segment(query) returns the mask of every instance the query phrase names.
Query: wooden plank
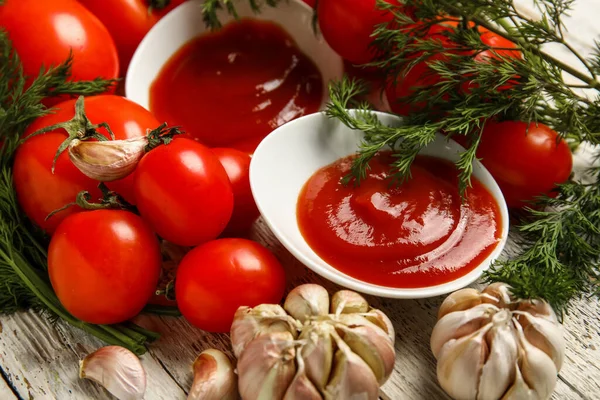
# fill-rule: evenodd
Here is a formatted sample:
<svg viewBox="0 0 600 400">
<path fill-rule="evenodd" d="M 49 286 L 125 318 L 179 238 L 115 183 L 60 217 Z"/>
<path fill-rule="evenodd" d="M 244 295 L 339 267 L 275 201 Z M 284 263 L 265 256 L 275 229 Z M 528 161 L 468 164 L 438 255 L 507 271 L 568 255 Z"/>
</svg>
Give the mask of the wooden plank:
<svg viewBox="0 0 600 400">
<path fill-rule="evenodd" d="M 0 364 L 5 372 L 8 380 L 23 399 L 87 399 L 106 400 L 114 398 L 98 385 L 88 380 L 78 379 L 79 360 L 89 353 L 103 345 L 101 342 L 77 329 L 60 322 L 52 325 L 45 317 L 28 312 L 2 317 L 3 332 L 0 336 Z M 155 400 L 185 398 L 185 394 L 177 384 L 151 355 L 144 355 L 142 361 L 149 375 L 146 400 Z"/>
<path fill-rule="evenodd" d="M 5 400 L 18 400 L 17 398 L 8 384 L 1 376 L 0 379 L 0 399 Z"/>
</svg>

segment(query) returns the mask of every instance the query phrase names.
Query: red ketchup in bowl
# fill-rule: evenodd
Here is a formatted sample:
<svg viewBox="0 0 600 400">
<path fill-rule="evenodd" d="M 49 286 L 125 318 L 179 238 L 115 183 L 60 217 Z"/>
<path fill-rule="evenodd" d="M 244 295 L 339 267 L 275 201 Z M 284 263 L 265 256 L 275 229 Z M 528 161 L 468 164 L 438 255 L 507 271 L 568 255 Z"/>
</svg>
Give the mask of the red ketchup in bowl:
<svg viewBox="0 0 600 400">
<path fill-rule="evenodd" d="M 391 153 L 379 153 L 371 162 L 367 175 L 358 186 L 352 184 L 344 185 L 339 181 L 349 173 L 354 156 L 343 158 L 317 171 L 307 182 L 300 193 L 297 205 L 297 218 L 301 233 L 313 251 L 334 268 L 352 277 L 369 283 L 396 288 L 423 288 L 449 282 L 467 274 L 484 261 L 499 243 L 502 230 L 499 207 L 492 195 L 475 177 L 471 178 L 472 184 L 462 202 L 458 189 L 458 170 L 452 162 L 430 156 L 417 156 L 411 170 L 412 178 L 398 186 L 389 180 Z"/>
<path fill-rule="evenodd" d="M 289 34 L 275 23 L 250 19 L 243 19 L 224 26 L 221 30 L 202 35 L 186 44 L 172 56 L 159 73 L 150 90 L 150 108 L 159 120 L 181 126 L 187 132 L 209 147 L 233 147 L 243 151 L 252 152 L 261 140 L 274 129 L 295 118 L 318 111 L 322 101 L 323 85 L 321 74 L 310 58 L 301 52 Z"/>
</svg>

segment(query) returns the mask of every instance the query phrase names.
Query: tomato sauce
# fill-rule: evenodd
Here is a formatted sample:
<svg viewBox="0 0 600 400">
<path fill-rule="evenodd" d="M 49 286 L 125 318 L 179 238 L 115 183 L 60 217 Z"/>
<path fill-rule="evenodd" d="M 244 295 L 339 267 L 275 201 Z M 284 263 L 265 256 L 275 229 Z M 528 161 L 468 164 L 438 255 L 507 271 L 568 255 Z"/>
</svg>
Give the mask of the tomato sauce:
<svg viewBox="0 0 600 400">
<path fill-rule="evenodd" d="M 150 92 L 150 108 L 159 120 L 180 126 L 203 143 L 211 147 L 235 147 L 244 151 L 253 151 L 260 141 L 274 129 L 295 118 L 318 111 L 322 100 L 323 88 L 322 78 L 316 64 L 298 49 L 292 38 L 280 27 L 274 23 L 248 19 L 244 19 L 227 25 L 219 31 L 203 35 L 187 43 L 167 62 L 152 85 Z"/>
<path fill-rule="evenodd" d="M 478 180 L 472 177 L 472 186 L 467 192 L 465 201 L 461 202 L 457 182 L 458 171 L 452 162 L 432 157 L 418 155 L 412 167 L 412 178 L 401 185 L 393 185 L 389 178 L 391 153 L 381 153 L 372 160 L 366 177 L 358 186 L 341 184 L 340 179 L 349 173 L 354 156 L 343 158 L 319 170 L 309 179 L 300 193 L 297 205 L 297 215 L 300 231 L 312 249 L 328 263 L 345 274 L 369 283 L 398 288 L 413 288 L 433 286 L 453 280 L 470 272 L 490 254 L 499 242 L 502 229 L 499 207 L 490 193 Z"/>
</svg>

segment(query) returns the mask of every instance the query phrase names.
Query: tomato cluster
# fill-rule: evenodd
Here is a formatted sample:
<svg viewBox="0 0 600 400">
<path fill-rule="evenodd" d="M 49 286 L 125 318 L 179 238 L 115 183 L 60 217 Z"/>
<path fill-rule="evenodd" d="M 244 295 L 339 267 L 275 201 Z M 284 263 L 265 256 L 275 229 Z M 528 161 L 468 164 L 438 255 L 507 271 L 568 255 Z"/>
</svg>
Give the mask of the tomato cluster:
<svg viewBox="0 0 600 400">
<path fill-rule="evenodd" d="M 14 158 L 13 177 L 19 204 L 32 221 L 51 237 L 48 255 L 48 266 L 51 283 L 64 307 L 76 317 L 91 323 L 112 324 L 132 318 L 154 297 L 161 274 L 161 240 L 179 246 L 187 252 L 180 261 L 175 284 L 177 304 L 184 316 L 194 325 L 209 331 L 227 331 L 238 306 L 278 302 L 283 295 L 285 280 L 282 266 L 270 252 L 258 243 L 242 238 L 259 215 L 249 184 L 250 154 L 228 148 L 211 149 L 183 134 L 147 152 L 130 175 L 106 184 L 109 189 L 119 194 L 133 208 L 88 210 L 74 206 L 63 208 L 84 191 L 94 200 L 103 195 L 96 182 L 77 169 L 65 151 L 55 159 L 58 148 L 75 134 L 55 125 L 71 120 L 76 116 L 74 99 L 50 98 L 44 104 L 54 105 L 54 113 L 37 119 L 28 128 Z M 71 80 L 112 79 L 124 76 L 132 55 L 142 38 L 161 17 L 185 0 L 172 0 L 166 8 L 149 10 L 147 0 L 57 0 L 42 2 L 35 0 L 5 0 L 0 9 L 0 26 L 6 30 L 22 63 L 29 84 L 41 69 L 62 63 L 71 54 L 73 59 Z M 573 166 L 568 145 L 548 127 L 515 121 L 488 123 L 477 154 L 497 180 L 510 206 L 520 207 L 540 193 L 549 193 L 555 185 L 567 179 Z M 319 27 L 330 46 L 351 64 L 366 64 L 378 56 L 371 44 L 374 27 L 393 21 L 392 13 L 378 9 L 376 0 L 318 0 Z M 160 125 L 152 113 L 123 97 L 108 93 L 83 99 L 84 109 L 90 124 L 107 123 L 117 140 L 139 138 Z M 420 106 L 398 101 L 422 86 L 440 81 L 427 64 L 436 58 L 416 65 L 400 79 L 386 85 L 386 95 L 393 111 L 405 115 Z M 489 31 L 480 30 L 482 43 L 503 48 L 503 56 L 520 57 L 513 44 Z M 448 46 L 452 46 L 442 26 L 434 26 L 427 35 Z M 477 61 L 484 62 L 499 53 L 484 52 L 476 56 Z M 97 125 L 96 132 L 109 140 L 109 131 Z M 376 80 L 379 72 L 371 68 L 367 75 Z M 44 128 L 46 133 L 32 135 Z"/>
<path fill-rule="evenodd" d="M 35 120 L 28 128 L 14 157 L 13 178 L 19 204 L 30 220 L 51 236 L 48 252 L 48 273 L 57 297 L 69 312 L 83 321 L 99 324 L 119 323 L 137 315 L 148 302 L 170 304 L 154 294 L 166 274 L 161 248 L 174 245 L 188 253 L 180 261 L 181 268 L 175 273 L 177 305 L 190 322 L 205 330 L 227 332 L 235 311 L 241 305 L 253 306 L 267 302 L 279 302 L 283 295 L 285 280 L 283 268 L 275 257 L 259 243 L 237 237 L 246 235 L 259 214 L 250 190 L 249 177 L 250 154 L 228 148 L 210 149 L 184 134 L 147 152 L 130 175 L 116 181 L 106 182 L 106 186 L 125 200 L 124 207 L 90 210 L 75 205 L 67 207 L 80 193 L 87 192 L 92 202 L 105 196 L 95 180 L 83 174 L 71 160 L 67 150 L 54 159 L 60 145 L 82 133 L 83 122 L 76 114 L 76 99 L 48 98 L 44 104 L 53 105 L 53 113 Z M 72 80 L 112 79 L 124 76 L 133 52 L 149 29 L 165 14 L 185 0 L 171 0 L 166 9 L 148 9 L 148 0 L 59 0 L 48 2 L 33 0 L 6 0 L 0 7 L 0 25 L 6 30 L 23 65 L 29 84 L 41 69 L 62 63 L 72 54 Z M 83 99 L 83 108 L 87 119 L 96 133 L 110 139 L 110 132 L 97 124 L 106 123 L 116 140 L 141 138 L 161 124 L 152 113 L 126 98 L 108 93 Z M 72 120 L 71 128 L 63 124 Z"/>
</svg>

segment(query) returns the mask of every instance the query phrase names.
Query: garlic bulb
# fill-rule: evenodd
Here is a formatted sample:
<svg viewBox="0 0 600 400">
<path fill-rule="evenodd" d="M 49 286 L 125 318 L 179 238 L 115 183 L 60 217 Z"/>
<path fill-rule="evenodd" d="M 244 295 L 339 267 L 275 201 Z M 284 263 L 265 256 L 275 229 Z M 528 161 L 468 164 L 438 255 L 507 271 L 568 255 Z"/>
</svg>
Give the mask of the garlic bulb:
<svg viewBox="0 0 600 400">
<path fill-rule="evenodd" d="M 146 373 L 138 357 L 130 351 L 120 346 L 107 346 L 101 348 L 85 357 L 80 363 L 80 378 L 86 378 L 94 381 L 102 385 L 119 400 L 139 400 L 143 398 L 146 387 Z"/>
<path fill-rule="evenodd" d="M 260 399 L 286 400 L 305 399 L 309 400 L 328 399 L 345 400 L 356 399 L 373 400 L 378 399 L 379 388 L 389 377 L 393 370 L 395 359 L 394 341 L 395 335 L 391 321 L 381 311 L 370 308 L 366 300 L 357 293 L 346 290 L 338 291 L 330 299 L 326 289 L 314 284 L 300 285 L 290 292 L 284 304 L 284 309 L 277 305 L 264 304 L 253 308 L 241 307 L 237 310 L 231 330 L 232 346 L 239 359 L 238 368 L 240 394 L 243 400 Z"/>
<path fill-rule="evenodd" d="M 238 396 L 237 385 L 237 379 L 230 361 L 228 357 L 220 351 L 215 349 L 209 349 L 204 351 L 198 356 L 193 365 L 194 373 L 194 379 L 188 395 L 187 400 L 236 400 Z"/>
<path fill-rule="evenodd" d="M 453 293 L 445 299 L 440 308 L 437 323 L 431 335 L 431 349 L 437 360 L 437 375 L 441 386 L 452 398 L 464 400 L 479 400 L 518 399 L 541 400 L 550 398 L 555 386 L 558 372 L 562 365 L 565 347 L 562 329 L 549 305 L 543 301 L 521 300 L 513 298 L 507 285 L 495 282 L 481 292 L 474 289 L 463 289 Z"/>
<path fill-rule="evenodd" d="M 69 156 L 73 164 L 84 174 L 92 179 L 105 182 L 117 180 L 125 177 L 134 171 L 139 161 L 144 154 L 144 149 L 148 143 L 146 136 L 124 140 L 96 141 L 82 141 L 76 138 L 70 142 L 68 150 Z"/>
</svg>

